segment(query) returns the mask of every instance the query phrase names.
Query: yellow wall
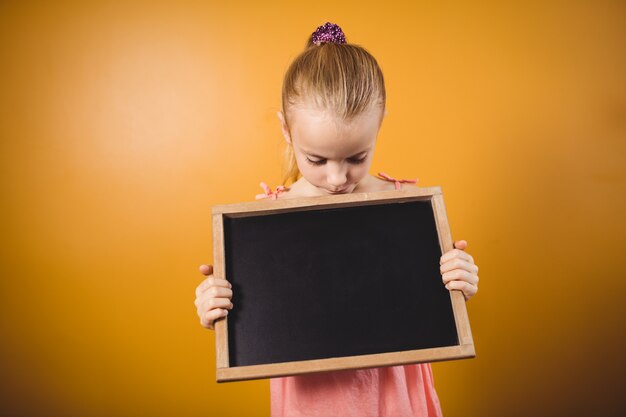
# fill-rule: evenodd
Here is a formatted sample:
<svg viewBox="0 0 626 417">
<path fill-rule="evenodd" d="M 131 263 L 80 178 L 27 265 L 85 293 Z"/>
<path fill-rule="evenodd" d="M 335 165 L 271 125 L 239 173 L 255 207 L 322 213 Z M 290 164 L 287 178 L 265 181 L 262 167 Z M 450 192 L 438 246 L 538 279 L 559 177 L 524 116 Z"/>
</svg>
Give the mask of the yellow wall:
<svg viewBox="0 0 626 417">
<path fill-rule="evenodd" d="M 0 7 L 0 159 L 1 163 L 0 414 L 19 416 L 268 416 L 269 404 L 268 381 L 215 384 L 213 334 L 199 327 L 193 303 L 198 263 L 211 261 L 210 205 L 252 200 L 262 179 L 274 186 L 279 182 L 282 142 L 276 117 L 282 74 L 316 26 L 328 20 L 341 24 L 350 40 L 364 45 L 379 59 L 387 80 L 389 113 L 382 130 L 372 171 L 384 170 L 397 177 L 419 177 L 422 186 L 442 185 L 454 238 L 465 238 L 480 268 L 481 290 L 469 306 L 478 359 L 434 364 L 436 382 L 446 416 L 615 415 L 626 410 L 623 387 L 626 276 L 624 266 L 626 194 L 626 8 L 623 2 L 483 3 L 320 1 L 312 3 L 282 0 L 270 2 L 1 2 Z"/>
</svg>

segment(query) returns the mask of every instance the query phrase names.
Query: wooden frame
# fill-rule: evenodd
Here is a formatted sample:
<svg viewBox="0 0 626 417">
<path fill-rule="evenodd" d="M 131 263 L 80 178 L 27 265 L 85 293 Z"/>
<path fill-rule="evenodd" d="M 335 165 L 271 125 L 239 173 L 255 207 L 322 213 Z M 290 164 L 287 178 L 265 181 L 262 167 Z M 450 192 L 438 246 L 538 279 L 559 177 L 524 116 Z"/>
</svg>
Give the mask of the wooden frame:
<svg viewBox="0 0 626 417">
<path fill-rule="evenodd" d="M 450 291 L 450 297 L 458 338 L 458 344 L 450 346 L 405 351 L 277 363 L 230 367 L 229 362 L 228 329 L 228 317 L 219 320 L 215 323 L 216 339 L 216 375 L 219 382 L 275 377 L 313 372 L 399 365 L 404 364 L 440 361 L 476 357 L 464 297 L 461 291 Z M 244 217 L 262 214 L 273 214 L 294 211 L 318 210 L 322 208 L 331 208 L 378 204 L 386 202 L 430 201 L 433 209 L 441 253 L 454 249 L 443 199 L 440 187 L 423 188 L 419 187 L 411 187 L 401 190 L 289 199 L 267 200 L 235 204 L 214 206 L 212 210 L 214 253 L 214 276 L 229 279 L 225 275 L 224 227 L 224 216 L 235 217 Z"/>
</svg>

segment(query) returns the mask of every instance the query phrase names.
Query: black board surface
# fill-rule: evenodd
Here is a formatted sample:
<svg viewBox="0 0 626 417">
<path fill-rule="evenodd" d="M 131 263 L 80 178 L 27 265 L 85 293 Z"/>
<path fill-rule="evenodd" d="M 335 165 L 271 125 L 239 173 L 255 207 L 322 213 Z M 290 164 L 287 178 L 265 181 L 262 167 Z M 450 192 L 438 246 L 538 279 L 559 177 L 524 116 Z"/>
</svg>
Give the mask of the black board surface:
<svg viewBox="0 0 626 417">
<path fill-rule="evenodd" d="M 444 287 L 439 269 L 441 252 L 431 201 L 404 201 L 360 206 L 325 208 L 269 214 L 258 213 L 243 217 L 224 215 L 224 245 L 226 278 L 233 284 L 233 308 L 228 317 L 229 367 L 242 366 L 391 352 L 455 345 L 459 343 L 449 292 Z"/>
</svg>

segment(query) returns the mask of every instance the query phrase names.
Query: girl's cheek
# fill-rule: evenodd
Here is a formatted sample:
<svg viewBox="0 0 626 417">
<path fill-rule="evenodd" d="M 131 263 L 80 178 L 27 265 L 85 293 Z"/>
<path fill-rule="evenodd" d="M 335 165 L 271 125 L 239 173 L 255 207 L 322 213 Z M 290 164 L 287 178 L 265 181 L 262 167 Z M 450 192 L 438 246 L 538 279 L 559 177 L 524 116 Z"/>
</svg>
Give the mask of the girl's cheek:
<svg viewBox="0 0 626 417">
<path fill-rule="evenodd" d="M 315 182 L 317 185 L 324 176 L 324 171 L 323 166 L 318 167 L 314 166 L 310 166 L 310 163 L 307 167 L 307 164 L 300 168 L 302 175 L 310 182 Z"/>
<path fill-rule="evenodd" d="M 368 171 L 368 167 L 364 164 L 352 170 L 352 176 L 353 180 L 358 182 L 358 181 L 362 180 L 365 175 L 366 175 Z"/>
</svg>

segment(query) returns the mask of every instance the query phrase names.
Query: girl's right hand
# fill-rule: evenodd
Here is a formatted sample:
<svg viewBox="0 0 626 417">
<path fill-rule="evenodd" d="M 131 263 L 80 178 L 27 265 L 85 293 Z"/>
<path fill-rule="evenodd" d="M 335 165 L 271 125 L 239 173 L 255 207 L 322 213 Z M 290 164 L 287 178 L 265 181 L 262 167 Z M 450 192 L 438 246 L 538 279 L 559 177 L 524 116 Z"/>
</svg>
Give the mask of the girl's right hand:
<svg viewBox="0 0 626 417">
<path fill-rule="evenodd" d="M 228 312 L 234 306 L 231 302 L 232 294 L 232 286 L 227 280 L 213 277 L 213 265 L 200 265 L 200 271 L 206 278 L 196 289 L 196 296 L 195 303 L 202 327 L 213 330 L 215 321 L 226 316 Z"/>
</svg>

